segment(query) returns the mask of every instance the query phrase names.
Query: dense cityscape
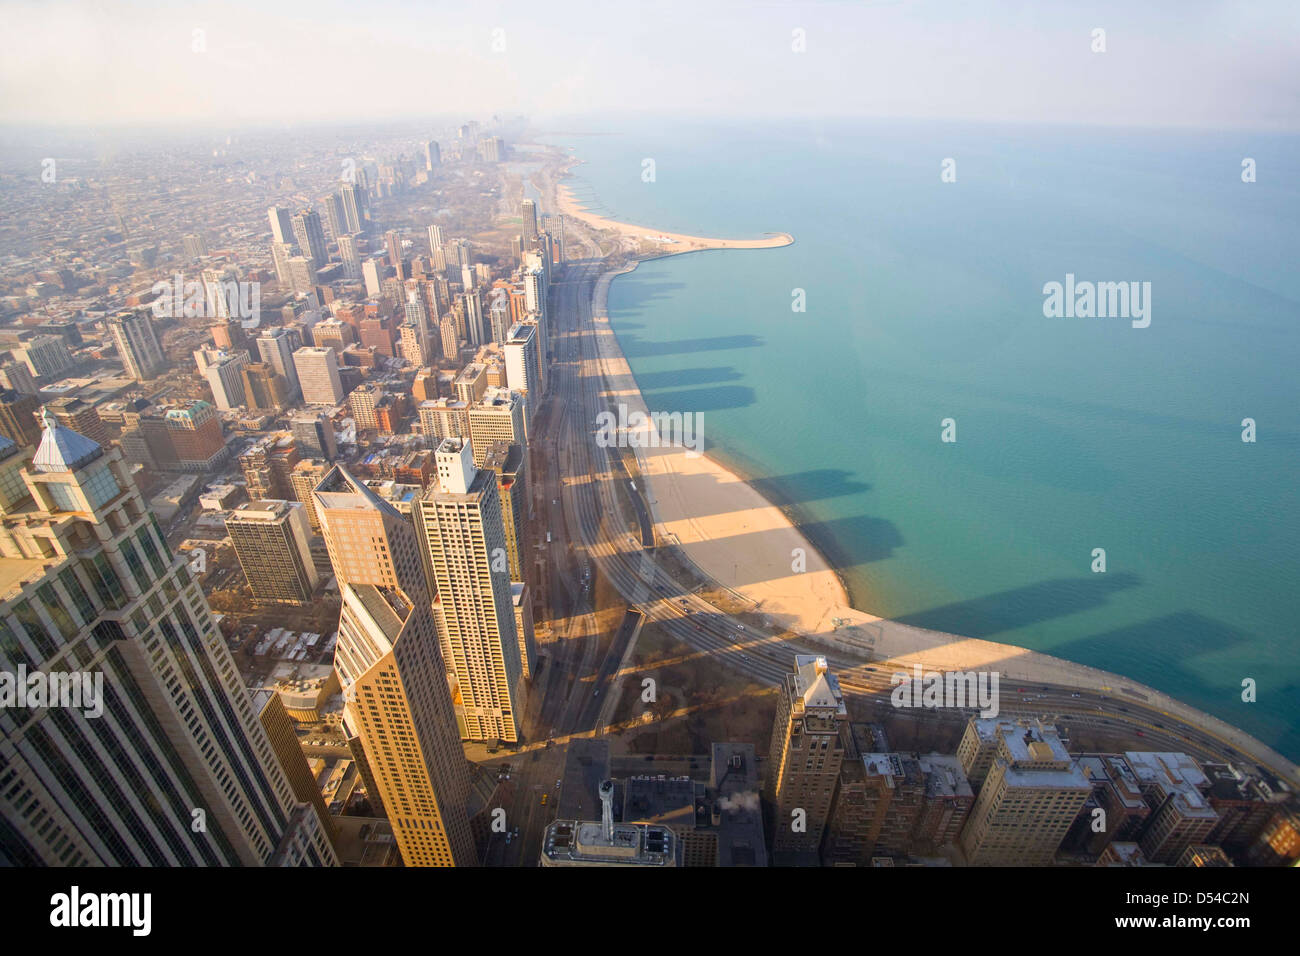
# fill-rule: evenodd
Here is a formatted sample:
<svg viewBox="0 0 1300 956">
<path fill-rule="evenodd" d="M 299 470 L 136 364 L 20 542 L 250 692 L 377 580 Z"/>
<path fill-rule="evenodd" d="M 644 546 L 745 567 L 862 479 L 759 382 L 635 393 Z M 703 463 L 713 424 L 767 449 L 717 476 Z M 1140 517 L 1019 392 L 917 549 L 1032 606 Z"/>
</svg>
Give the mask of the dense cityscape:
<svg viewBox="0 0 1300 956">
<path fill-rule="evenodd" d="M 170 152 L 165 163 L 143 151 L 94 168 L 68 161 L 5 184 L 0 430 L 4 459 L 0 665 L 11 675 L 0 754 L 1 848 L 9 865 L 694 866 L 1281 866 L 1300 856 L 1300 816 L 1283 759 L 1197 726 L 1136 690 L 1062 681 L 978 690 L 972 673 L 899 672 L 849 645 L 776 627 L 742 595 L 711 580 L 653 520 L 637 442 L 601 440 L 598 424 L 614 405 L 598 284 L 638 259 L 706 247 L 711 240 L 621 231 L 561 211 L 560 182 L 573 160 L 514 120 L 493 119 L 415 135 L 378 131 L 345 147 L 270 136 Z"/>
</svg>

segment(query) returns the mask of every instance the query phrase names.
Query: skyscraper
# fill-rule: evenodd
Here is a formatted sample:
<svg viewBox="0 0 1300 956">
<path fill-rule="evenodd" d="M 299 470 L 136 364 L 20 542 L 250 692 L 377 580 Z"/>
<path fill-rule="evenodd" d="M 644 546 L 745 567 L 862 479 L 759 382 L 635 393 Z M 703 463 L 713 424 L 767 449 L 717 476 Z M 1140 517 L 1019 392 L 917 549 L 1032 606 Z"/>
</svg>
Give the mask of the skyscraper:
<svg viewBox="0 0 1300 956">
<path fill-rule="evenodd" d="M 221 410 L 230 410 L 247 404 L 244 381 L 242 373 L 250 358 L 248 351 L 241 350 L 234 352 L 220 352 L 203 373 L 211 388 L 217 408 Z"/>
<path fill-rule="evenodd" d="M 226 518 L 225 526 L 254 598 L 264 602 L 302 605 L 310 602 L 319 581 L 311 556 L 309 524 L 304 506 L 297 501 L 264 500 L 243 503 Z"/>
<path fill-rule="evenodd" d="M 480 401 L 470 406 L 468 416 L 470 436 L 474 446 L 475 465 L 481 467 L 491 442 L 504 441 L 527 447 L 527 434 L 524 395 L 507 388 L 492 387 L 486 389 Z"/>
<path fill-rule="evenodd" d="M 242 370 L 245 395 L 248 407 L 252 410 L 276 413 L 282 410 L 289 404 L 289 395 L 287 382 L 269 363 L 259 362 L 246 364 Z"/>
<path fill-rule="evenodd" d="M 359 251 L 359 234 L 343 234 L 337 238 L 340 257 L 344 267 L 344 277 L 346 281 L 353 282 L 362 280 L 363 276 L 362 262 Z"/>
<path fill-rule="evenodd" d="M 434 590 L 433 606 L 443 653 L 454 674 L 463 704 L 464 734 L 469 740 L 521 741 L 525 689 L 514 615 L 503 518 L 495 473 L 475 468 L 470 442 L 449 437 L 441 442 L 436 453 L 437 480 L 419 502 L 415 513 L 425 563 Z"/>
<path fill-rule="evenodd" d="M 530 406 L 535 408 L 542 395 L 543 385 L 537 326 L 530 323 L 519 323 L 512 328 L 504 345 L 507 371 L 507 381 L 510 388 L 527 394 Z"/>
<path fill-rule="evenodd" d="M 342 205 L 347 232 L 353 234 L 365 233 L 368 220 L 367 200 L 365 191 L 360 185 L 353 183 L 348 183 L 341 186 L 338 191 Z"/>
<path fill-rule="evenodd" d="M 284 244 L 291 244 L 295 242 L 295 238 L 291 216 L 289 210 L 278 206 L 268 208 L 268 216 L 271 228 L 273 242 Z"/>
<path fill-rule="evenodd" d="M 140 382 L 154 378 L 164 366 L 164 357 L 153 328 L 151 318 L 146 310 L 139 309 L 120 312 L 109 320 L 108 324 L 125 371 L 130 377 Z"/>
<path fill-rule="evenodd" d="M 323 413 L 305 413 L 294 416 L 290 421 L 291 433 L 302 457 L 332 460 L 337 456 L 337 448 L 334 430 L 330 421 Z"/>
<path fill-rule="evenodd" d="M 11 389 L 0 390 L 0 435 L 12 442 L 19 448 L 30 446 L 34 447 L 40 439 L 41 431 L 36 419 L 36 413 L 39 407 L 39 398 L 35 395 L 20 393 Z"/>
<path fill-rule="evenodd" d="M 459 739 L 414 527 L 409 520 L 337 465 L 313 492 L 317 511 L 343 601 L 335 663 L 345 695 L 345 728 L 360 741 L 405 863 L 412 866 L 473 865 L 475 858 L 468 817 L 468 770 Z"/>
<path fill-rule="evenodd" d="M 973 718 L 967 730 L 994 742 L 993 757 L 960 840 L 971 865 L 1010 865 L 1029 866 L 1050 864 L 1068 830 L 1092 793 L 1092 784 L 1067 751 L 1054 726 L 1037 721 Z"/>
<path fill-rule="evenodd" d="M 301 337 L 296 329 L 284 328 L 274 328 L 264 330 L 257 340 L 257 348 L 262 361 L 271 365 L 279 375 L 287 381 L 290 400 L 299 395 L 301 391 L 293 355 L 302 345 Z"/>
<path fill-rule="evenodd" d="M 18 865 L 330 865 L 338 862 L 318 816 L 294 796 L 200 589 L 172 552 L 118 453 L 57 425 L 50 417 L 31 467 L 22 472 L 26 495 L 5 505 L 3 579 L 7 583 L 0 599 L 0 669 L 10 673 L 62 673 L 72 681 L 72 706 L 0 709 L 0 860 Z"/>
<path fill-rule="evenodd" d="M 773 853 L 818 854 L 845 752 L 840 732 L 847 721 L 847 709 L 836 677 L 830 673 L 825 657 L 797 654 L 794 674 L 788 675 L 778 694 L 777 712 L 770 750 L 769 785 L 774 811 Z"/>
<path fill-rule="evenodd" d="M 439 146 L 436 140 L 428 140 L 425 145 L 426 170 L 431 170 L 440 165 L 440 151 Z"/>
<path fill-rule="evenodd" d="M 319 214 L 312 210 L 302 210 L 291 218 L 294 237 L 301 254 L 311 259 L 313 268 L 320 269 L 328 262 L 327 248 Z"/>
<path fill-rule="evenodd" d="M 324 210 L 323 223 L 327 237 L 337 242 L 341 237 L 347 233 L 345 216 L 341 200 L 337 193 L 331 193 L 321 197 L 321 204 Z"/>
<path fill-rule="evenodd" d="M 523 234 L 526 240 L 536 239 L 538 235 L 538 228 L 537 207 L 535 201 L 528 199 L 524 199 L 521 204 L 521 213 L 523 221 Z"/>
<path fill-rule="evenodd" d="M 341 402 L 344 394 L 339 374 L 337 354 L 334 349 L 326 347 L 303 347 L 294 352 L 294 361 L 298 376 L 304 403 L 332 405 Z"/>
</svg>

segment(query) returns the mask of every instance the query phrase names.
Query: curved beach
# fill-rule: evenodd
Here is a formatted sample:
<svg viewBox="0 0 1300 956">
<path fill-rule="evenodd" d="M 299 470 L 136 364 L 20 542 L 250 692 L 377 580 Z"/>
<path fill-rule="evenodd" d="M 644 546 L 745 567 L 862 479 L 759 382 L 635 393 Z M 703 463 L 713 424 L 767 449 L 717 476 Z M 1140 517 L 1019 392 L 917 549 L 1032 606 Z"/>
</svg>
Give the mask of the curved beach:
<svg viewBox="0 0 1300 956">
<path fill-rule="evenodd" d="M 555 184 L 556 202 L 562 214 L 580 221 L 596 230 L 615 232 L 621 236 L 661 247 L 664 255 L 711 249 L 762 249 L 782 247 L 793 243 L 793 237 L 786 233 L 774 233 L 767 237 L 756 239 L 727 239 L 695 236 L 665 232 L 648 227 L 630 224 L 600 216 L 587 210 L 575 199 L 569 186 L 558 180 Z"/>
</svg>

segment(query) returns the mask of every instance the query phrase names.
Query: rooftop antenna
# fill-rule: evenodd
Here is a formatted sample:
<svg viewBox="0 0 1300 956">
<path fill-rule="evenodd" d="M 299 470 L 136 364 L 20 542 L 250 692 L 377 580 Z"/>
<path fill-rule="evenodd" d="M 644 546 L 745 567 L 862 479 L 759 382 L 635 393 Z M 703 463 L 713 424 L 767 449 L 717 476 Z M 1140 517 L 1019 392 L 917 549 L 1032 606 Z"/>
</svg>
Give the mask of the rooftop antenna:
<svg viewBox="0 0 1300 956">
<path fill-rule="evenodd" d="M 614 829 L 613 816 L 613 794 L 614 788 L 612 780 L 606 778 L 599 786 L 599 795 L 602 805 L 602 829 L 607 845 L 612 845 Z"/>
</svg>

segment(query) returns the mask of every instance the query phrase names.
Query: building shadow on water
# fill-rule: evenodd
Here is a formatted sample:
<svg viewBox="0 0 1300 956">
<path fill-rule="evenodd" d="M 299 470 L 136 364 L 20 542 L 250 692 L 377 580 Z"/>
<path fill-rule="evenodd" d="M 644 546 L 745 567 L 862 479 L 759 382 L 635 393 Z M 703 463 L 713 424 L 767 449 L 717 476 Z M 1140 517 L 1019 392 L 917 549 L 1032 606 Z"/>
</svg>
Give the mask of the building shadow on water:
<svg viewBox="0 0 1300 956">
<path fill-rule="evenodd" d="M 722 351 L 734 349 L 763 347 L 766 343 L 761 336 L 749 334 L 683 339 L 661 342 L 646 341 L 634 333 L 620 336 L 620 344 L 626 357 L 631 358 L 687 354 L 708 351 Z"/>
<path fill-rule="evenodd" d="M 897 622 L 911 626 L 994 641 L 1001 634 L 1034 624 L 1102 606 L 1117 592 L 1138 586 L 1141 582 L 1137 575 L 1124 572 L 1078 578 L 1062 578 L 1040 582 L 975 599 L 957 602 L 893 618 Z"/>
</svg>

